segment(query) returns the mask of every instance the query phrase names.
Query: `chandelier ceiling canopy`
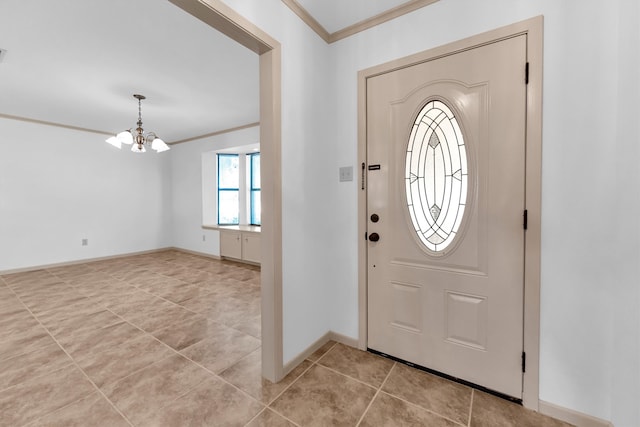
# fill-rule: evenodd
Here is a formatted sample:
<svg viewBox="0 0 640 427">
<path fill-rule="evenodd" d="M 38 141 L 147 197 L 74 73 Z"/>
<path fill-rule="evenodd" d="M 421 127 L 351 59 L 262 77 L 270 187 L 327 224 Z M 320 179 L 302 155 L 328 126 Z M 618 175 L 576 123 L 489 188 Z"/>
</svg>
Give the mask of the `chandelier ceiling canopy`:
<svg viewBox="0 0 640 427">
<path fill-rule="evenodd" d="M 123 144 L 132 145 L 131 151 L 138 153 L 142 153 L 146 152 L 145 146 L 150 146 L 150 148 L 158 152 L 168 151 L 171 148 L 153 132 L 145 133 L 142 127 L 141 108 L 141 101 L 147 98 L 143 95 L 135 94 L 132 96 L 138 100 L 138 115 L 137 128 L 133 128 L 121 132 L 107 139 L 106 142 L 120 149 Z"/>
</svg>

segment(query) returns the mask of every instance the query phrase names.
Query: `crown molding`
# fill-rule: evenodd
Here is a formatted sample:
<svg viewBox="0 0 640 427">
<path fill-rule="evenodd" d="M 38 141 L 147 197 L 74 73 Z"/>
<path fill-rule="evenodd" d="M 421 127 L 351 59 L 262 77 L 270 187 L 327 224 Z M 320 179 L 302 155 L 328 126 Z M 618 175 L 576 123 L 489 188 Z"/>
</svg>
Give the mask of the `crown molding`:
<svg viewBox="0 0 640 427">
<path fill-rule="evenodd" d="M 258 122 L 248 124 L 244 125 L 217 131 L 202 135 L 188 138 L 168 143 L 168 145 L 175 145 L 193 141 L 223 134 L 237 131 L 245 129 L 259 126 L 261 124 Z"/>
<path fill-rule="evenodd" d="M 54 122 L 6 114 L 4 113 L 0 113 L 0 118 L 20 121 L 42 125 L 46 126 L 50 126 L 72 130 L 91 133 L 108 136 L 112 136 L 114 133 L 105 131 L 81 127 Z M 249 128 L 259 126 L 259 122 L 252 123 L 235 127 L 221 130 L 172 142 L 167 142 L 168 145 L 174 145 L 188 142 L 205 138 L 219 135 Z"/>
<path fill-rule="evenodd" d="M 297 0 L 282 0 L 282 2 L 292 10 L 297 15 L 315 32 L 327 43 L 330 44 L 366 30 L 398 17 L 439 1 L 440 0 L 412 0 L 374 16 L 344 28 L 333 33 L 329 33 Z"/>
<path fill-rule="evenodd" d="M 103 135 L 112 135 L 112 133 L 104 131 L 81 127 L 69 125 L 53 122 L 47 121 L 24 117 L 0 113 L 0 118 L 1 118 L 26 122 L 37 124 L 62 128 L 79 131 L 93 133 Z"/>
</svg>

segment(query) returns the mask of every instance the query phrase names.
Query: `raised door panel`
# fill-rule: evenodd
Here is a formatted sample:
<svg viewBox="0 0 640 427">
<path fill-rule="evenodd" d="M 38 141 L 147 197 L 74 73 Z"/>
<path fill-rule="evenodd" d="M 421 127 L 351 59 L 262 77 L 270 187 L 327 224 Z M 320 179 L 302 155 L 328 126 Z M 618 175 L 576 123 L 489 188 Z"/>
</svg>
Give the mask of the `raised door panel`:
<svg viewBox="0 0 640 427">
<path fill-rule="evenodd" d="M 242 259 L 242 246 L 241 233 L 234 231 L 220 231 L 220 252 L 222 257 L 226 257 L 238 259 Z"/>
<path fill-rule="evenodd" d="M 261 259 L 261 238 L 259 234 L 255 233 L 243 233 L 242 242 L 242 259 L 249 262 L 260 263 Z"/>
</svg>

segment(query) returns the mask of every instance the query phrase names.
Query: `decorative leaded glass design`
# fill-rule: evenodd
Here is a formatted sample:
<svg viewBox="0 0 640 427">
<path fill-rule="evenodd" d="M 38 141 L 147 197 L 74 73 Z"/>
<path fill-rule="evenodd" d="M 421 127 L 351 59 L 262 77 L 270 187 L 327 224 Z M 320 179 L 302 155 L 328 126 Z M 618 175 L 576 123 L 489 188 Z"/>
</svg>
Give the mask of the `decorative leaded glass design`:
<svg viewBox="0 0 640 427">
<path fill-rule="evenodd" d="M 413 226 L 421 242 L 431 251 L 440 252 L 452 243 L 461 224 L 466 204 L 468 184 L 468 170 L 466 150 L 462 133 L 457 120 L 450 108 L 441 101 L 435 100 L 428 103 L 419 113 L 414 123 L 408 143 L 406 158 L 406 170 L 405 179 L 408 208 Z"/>
</svg>

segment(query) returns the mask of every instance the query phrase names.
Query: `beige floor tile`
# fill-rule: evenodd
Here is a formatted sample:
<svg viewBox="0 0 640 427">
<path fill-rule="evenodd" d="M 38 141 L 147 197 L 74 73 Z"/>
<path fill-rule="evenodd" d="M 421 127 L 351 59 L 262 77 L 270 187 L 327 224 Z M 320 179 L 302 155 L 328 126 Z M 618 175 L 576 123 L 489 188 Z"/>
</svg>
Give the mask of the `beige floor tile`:
<svg viewBox="0 0 640 427">
<path fill-rule="evenodd" d="M 317 362 L 322 365 L 338 371 L 353 378 L 357 379 L 378 388 L 380 387 L 390 371 L 395 362 L 391 360 L 338 343 Z"/>
<path fill-rule="evenodd" d="M 48 272 L 52 274 L 61 278 L 66 279 L 75 277 L 91 273 L 96 271 L 87 264 L 85 263 L 76 265 L 59 267 L 55 268 L 47 269 Z"/>
<path fill-rule="evenodd" d="M 474 390 L 473 395 L 473 406 L 470 426 L 475 427 L 569 427 L 570 425 L 527 409 L 522 406 L 482 392 Z"/>
<path fill-rule="evenodd" d="M 336 341 L 329 341 L 326 343 L 307 358 L 309 360 L 314 362 L 321 358 L 324 355 L 336 345 Z"/>
<path fill-rule="evenodd" d="M 245 356 L 251 353 L 260 347 L 261 341 L 249 335 L 243 333 L 234 329 L 219 325 L 211 324 L 211 326 L 208 337 L 189 347 L 181 351 L 182 354 L 213 372 L 218 373 L 229 367 Z"/>
<path fill-rule="evenodd" d="M 204 317 L 200 316 L 186 321 L 178 322 L 163 329 L 154 332 L 153 335 L 161 341 L 178 351 L 182 350 L 199 342 L 211 335 L 215 330 L 219 329 L 219 325 Z"/>
<path fill-rule="evenodd" d="M 158 304 L 149 310 L 144 310 L 138 313 L 128 313 L 122 315 L 126 320 L 149 333 L 155 332 L 177 323 L 193 320 L 197 320 L 201 316 L 186 309 L 168 302 L 164 301 L 160 304 Z"/>
<path fill-rule="evenodd" d="M 11 287 L 14 291 L 17 290 L 56 283 L 60 283 L 61 279 L 43 270 L 39 270 L 39 271 L 20 273 L 14 275 L 2 276 L 5 283 Z"/>
<path fill-rule="evenodd" d="M 427 426 L 432 427 L 460 427 L 460 425 L 436 415 L 426 410 L 384 393 L 379 393 L 363 418 L 359 426 L 364 427 L 408 427 L 412 426 L 417 427 Z"/>
<path fill-rule="evenodd" d="M 122 322 L 122 318 L 107 310 L 103 309 L 100 311 L 88 314 L 81 314 L 67 318 L 57 323 L 43 322 L 51 334 L 65 347 L 70 345 L 88 334 L 92 331 L 96 331 L 102 328 L 114 325 Z"/>
<path fill-rule="evenodd" d="M 79 287 L 92 286 L 93 284 L 110 283 L 118 279 L 115 279 L 107 274 L 103 272 L 95 271 L 80 276 L 72 277 L 64 279 L 66 283 L 70 284 L 74 286 Z"/>
<path fill-rule="evenodd" d="M 156 414 L 168 405 L 213 375 L 180 355 L 173 355 L 129 376 L 105 389 L 105 394 L 127 418 L 136 425 L 142 425 L 147 420 L 153 419 Z"/>
<path fill-rule="evenodd" d="M 44 328 L 39 325 L 37 325 L 15 333 L 0 342 L 0 366 L 3 360 L 30 352 L 34 350 L 54 343 L 54 341 Z"/>
<path fill-rule="evenodd" d="M 262 377 L 261 362 L 261 349 L 257 349 L 218 375 L 224 379 L 265 404 L 269 404 L 277 397 L 292 383 L 311 366 L 311 361 L 304 361 L 278 383 L 274 383 Z"/>
<path fill-rule="evenodd" d="M 250 422 L 246 427 L 295 427 L 296 425 L 269 409 L 265 409 L 264 411 L 260 413 L 257 417 Z"/>
<path fill-rule="evenodd" d="M 70 404 L 94 392 L 95 389 L 82 373 L 73 365 L 68 366 L 44 376 L 38 377 L 0 392 L 0 426 L 18 426 L 23 425 Z"/>
<path fill-rule="evenodd" d="M 71 319 L 100 312 L 105 310 L 104 306 L 97 303 L 89 298 L 84 297 L 72 304 L 65 305 L 56 309 L 48 311 L 44 313 L 39 313 L 37 317 L 40 322 L 51 331 L 56 330 L 58 326 Z"/>
<path fill-rule="evenodd" d="M 178 279 L 188 283 L 196 283 L 211 280 L 214 276 L 210 273 L 205 271 L 201 271 L 187 268 L 172 276 Z"/>
<path fill-rule="evenodd" d="M 37 316 L 38 315 L 48 311 L 67 307 L 87 300 L 86 297 L 78 292 L 68 293 L 53 295 L 43 295 L 42 297 L 29 300 L 22 298 L 23 303 Z"/>
<path fill-rule="evenodd" d="M 130 265 L 124 265 L 120 267 L 114 271 L 110 271 L 109 274 L 118 279 L 124 281 L 134 280 L 138 275 L 143 274 L 147 271 L 144 267 L 141 267 L 137 265 L 128 264 Z"/>
<path fill-rule="evenodd" d="M 139 337 L 145 334 L 135 327 L 125 322 L 122 322 L 95 329 L 91 329 L 81 333 L 60 339 L 59 341 L 67 352 L 75 359 L 81 359 L 87 355 L 96 354 L 118 346 L 125 342 Z"/>
<path fill-rule="evenodd" d="M 135 283 L 136 287 L 141 290 L 148 292 L 154 295 L 160 295 L 165 292 L 169 289 L 173 289 L 179 286 L 183 286 L 185 283 L 177 279 L 163 275 L 157 274 L 158 278 L 154 280 L 142 283 Z"/>
<path fill-rule="evenodd" d="M 210 377 L 185 395 L 163 408 L 156 415 L 154 419 L 146 420 L 139 425 L 144 426 L 153 426 L 160 425 L 168 427 L 195 426 L 233 426 L 242 427 L 263 409 L 262 405 L 230 385 L 215 377 Z"/>
<path fill-rule="evenodd" d="M 259 301 L 248 302 L 232 297 L 220 297 L 214 301 L 211 305 L 205 307 L 198 312 L 204 316 L 220 323 L 223 323 L 229 326 L 237 324 L 250 317 L 254 317 L 261 314 L 261 307 Z"/>
<path fill-rule="evenodd" d="M 22 284 L 13 288 L 16 295 L 21 298 L 22 301 L 26 303 L 30 303 L 34 301 L 48 297 L 53 297 L 53 296 L 77 293 L 76 288 L 67 283 L 58 281 L 54 283 L 40 284 Z"/>
<path fill-rule="evenodd" d="M 261 340 L 261 326 L 262 318 L 260 314 L 255 316 L 249 317 L 235 324 L 232 324 L 231 327 Z"/>
<path fill-rule="evenodd" d="M 21 303 L 20 299 L 14 296 L 7 297 L 7 299 L 0 301 L 0 315 L 3 319 L 6 316 L 10 316 L 18 312 L 23 311 L 28 311 L 26 307 Z"/>
<path fill-rule="evenodd" d="M 140 314 L 144 312 L 149 312 L 161 306 L 167 302 L 147 292 L 133 288 L 132 292 L 112 296 L 105 301 L 105 306 L 115 313 L 124 317 Z"/>
<path fill-rule="evenodd" d="M 19 355 L 12 358 L 3 360 L 0 370 L 0 390 L 22 383 L 29 380 L 52 372 L 72 363 L 72 361 L 60 348 L 56 343 L 52 343 L 36 349 L 28 353 Z"/>
<path fill-rule="evenodd" d="M 210 293 L 204 288 L 196 284 L 190 283 L 181 283 L 172 285 L 158 291 L 156 294 L 166 299 L 175 303 L 179 303 L 186 300 L 201 297 Z"/>
<path fill-rule="evenodd" d="M 29 425 L 29 427 L 85 427 L 94 426 L 117 427 L 128 427 L 130 425 L 100 393 L 94 391 L 94 393 L 80 400 L 54 412 L 49 414 Z"/>
<path fill-rule="evenodd" d="M 119 281 L 101 287 L 81 288 L 80 292 L 88 298 L 108 309 L 109 302 L 110 303 L 115 299 L 119 300 L 124 296 L 139 290 L 136 288 Z"/>
<path fill-rule="evenodd" d="M 107 348 L 102 351 L 90 353 L 76 359 L 78 364 L 98 387 L 103 387 L 106 385 L 111 384 L 133 373 L 173 354 L 173 351 L 149 335 L 144 335 L 111 348 Z"/>
<path fill-rule="evenodd" d="M 383 391 L 434 412 L 439 415 L 465 425 L 468 424 L 472 390 L 468 387 L 404 365 L 396 362 L 382 389 Z"/>
<path fill-rule="evenodd" d="M 0 342 L 7 340 L 17 334 L 21 334 L 25 331 L 39 326 L 38 322 L 32 314 L 27 309 L 23 308 L 22 309 L 21 304 L 15 306 L 13 310 L 8 310 L 4 313 L 0 311 Z"/>
<path fill-rule="evenodd" d="M 342 375 L 315 364 L 288 388 L 270 407 L 298 424 L 306 426 L 355 426 L 375 394 L 375 389 Z"/>
</svg>

